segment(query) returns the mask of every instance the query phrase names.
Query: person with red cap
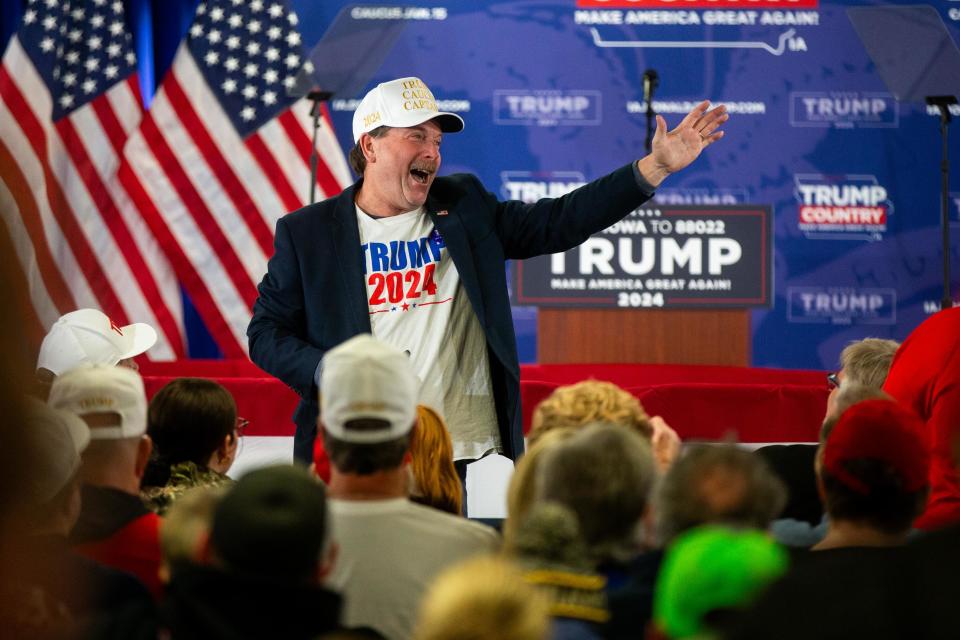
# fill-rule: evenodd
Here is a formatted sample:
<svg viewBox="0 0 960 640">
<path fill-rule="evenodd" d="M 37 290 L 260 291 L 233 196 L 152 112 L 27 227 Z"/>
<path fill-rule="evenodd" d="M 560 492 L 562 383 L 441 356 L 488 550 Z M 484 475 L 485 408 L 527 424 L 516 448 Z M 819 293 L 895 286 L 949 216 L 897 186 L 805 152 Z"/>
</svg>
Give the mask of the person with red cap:
<svg viewBox="0 0 960 640">
<path fill-rule="evenodd" d="M 732 623 L 725 636 L 728 640 L 773 639 L 784 640 L 870 638 L 874 640 L 932 637 L 916 631 L 913 585 L 917 575 L 906 542 L 913 520 L 923 509 L 928 487 L 929 455 L 918 433 L 923 423 L 912 411 L 891 400 L 871 399 L 851 405 L 833 422 L 828 421 L 818 458 L 818 479 L 829 519 L 828 535 L 807 554 L 796 554 L 790 571 L 761 597 L 754 608 Z M 957 636 L 954 624 L 949 637 Z"/>
<path fill-rule="evenodd" d="M 878 399 L 860 402 L 845 410 L 825 435 L 818 466 L 818 484 L 829 519 L 827 534 L 812 550 L 820 550 L 853 547 L 876 547 L 900 545 L 905 543 L 913 521 L 923 511 L 929 487 L 927 477 L 929 456 L 918 433 L 922 426 L 920 419 L 911 411 L 892 401 Z"/>
</svg>

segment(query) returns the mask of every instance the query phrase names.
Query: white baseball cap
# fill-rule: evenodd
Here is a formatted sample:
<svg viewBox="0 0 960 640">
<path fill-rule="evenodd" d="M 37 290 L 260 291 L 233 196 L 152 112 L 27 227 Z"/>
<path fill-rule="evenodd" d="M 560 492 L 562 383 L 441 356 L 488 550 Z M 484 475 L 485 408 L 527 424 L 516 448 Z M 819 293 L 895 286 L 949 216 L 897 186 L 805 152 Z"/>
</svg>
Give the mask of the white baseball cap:
<svg viewBox="0 0 960 640">
<path fill-rule="evenodd" d="M 85 422 L 78 416 L 68 411 L 53 408 L 37 400 L 31 400 L 28 409 L 28 431 L 26 435 L 31 445 L 33 456 L 34 470 L 29 479 L 29 495 L 36 504 L 46 503 L 60 492 L 79 469 L 82 452 L 90 442 L 90 432 Z"/>
<path fill-rule="evenodd" d="M 119 425 L 93 426 L 90 430 L 90 437 L 95 440 L 122 439 L 141 436 L 146 432 L 147 420 L 147 402 L 143 380 L 138 373 L 129 368 L 104 365 L 88 365 L 72 369 L 57 377 L 51 387 L 48 403 L 54 408 L 67 410 L 82 417 L 89 414 L 112 413 L 119 415 Z"/>
<path fill-rule="evenodd" d="M 409 433 L 416 418 L 418 383 L 406 354 L 368 334 L 360 334 L 342 343 L 328 352 L 324 357 L 320 392 L 321 422 L 328 433 L 339 440 L 352 443 L 365 444 L 387 442 Z M 347 425 L 350 421 L 365 418 L 383 420 L 388 426 L 379 430 L 352 429 Z"/>
<path fill-rule="evenodd" d="M 464 129 L 464 120 L 454 113 L 439 111 L 433 94 L 423 81 L 415 77 L 405 77 L 379 84 L 367 93 L 354 113 L 353 122 L 353 135 L 355 143 L 359 141 L 362 134 L 382 126 L 395 127 L 412 127 L 434 119 L 444 133 L 455 133 Z"/>
<path fill-rule="evenodd" d="M 107 364 L 113 366 L 120 361 L 144 353 L 157 342 L 157 333 L 149 324 L 137 323 L 121 327 L 117 325 L 104 313 L 95 309 L 81 309 L 63 315 L 54 324 L 43 340 L 36 368 L 45 368 L 58 375 L 81 364 Z"/>
</svg>

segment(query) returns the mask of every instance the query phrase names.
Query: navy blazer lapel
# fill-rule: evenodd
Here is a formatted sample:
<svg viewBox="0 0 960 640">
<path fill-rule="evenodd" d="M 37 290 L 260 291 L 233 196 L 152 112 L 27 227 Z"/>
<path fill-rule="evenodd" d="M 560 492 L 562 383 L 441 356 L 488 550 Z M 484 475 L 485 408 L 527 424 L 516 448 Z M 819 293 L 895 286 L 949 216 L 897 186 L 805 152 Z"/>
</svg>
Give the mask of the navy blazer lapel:
<svg viewBox="0 0 960 640">
<path fill-rule="evenodd" d="M 457 269 L 461 281 L 481 325 L 486 325 L 484 306 L 472 251 L 465 228 L 460 218 L 461 212 L 451 203 L 444 202 L 430 195 L 426 203 L 426 211 L 443 238 L 448 251 Z"/>
<path fill-rule="evenodd" d="M 344 191 L 339 197 L 333 213 L 333 233 L 331 238 L 344 288 L 347 294 L 346 302 L 358 333 L 370 333 L 371 329 L 363 270 L 363 257 L 354 201 L 354 195 L 359 182 Z"/>
</svg>

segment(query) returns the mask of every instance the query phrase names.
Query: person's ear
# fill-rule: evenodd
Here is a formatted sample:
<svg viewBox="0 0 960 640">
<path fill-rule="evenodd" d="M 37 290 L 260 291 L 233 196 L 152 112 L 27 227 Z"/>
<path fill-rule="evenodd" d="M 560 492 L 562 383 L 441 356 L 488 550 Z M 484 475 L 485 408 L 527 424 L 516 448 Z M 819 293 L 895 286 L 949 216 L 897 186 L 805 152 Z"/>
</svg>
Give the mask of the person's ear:
<svg viewBox="0 0 960 640">
<path fill-rule="evenodd" d="M 137 478 L 142 478 L 150 458 L 153 446 L 152 440 L 149 435 L 143 434 L 138 443 L 135 470 Z"/>
<path fill-rule="evenodd" d="M 236 454 L 239 444 L 239 439 L 235 430 L 226 435 L 219 448 L 218 449 L 218 455 L 221 461 L 231 460 L 235 459 Z"/>
<path fill-rule="evenodd" d="M 367 133 L 363 133 L 359 142 L 360 148 L 368 164 L 376 163 L 375 140 L 376 139 Z"/>
</svg>

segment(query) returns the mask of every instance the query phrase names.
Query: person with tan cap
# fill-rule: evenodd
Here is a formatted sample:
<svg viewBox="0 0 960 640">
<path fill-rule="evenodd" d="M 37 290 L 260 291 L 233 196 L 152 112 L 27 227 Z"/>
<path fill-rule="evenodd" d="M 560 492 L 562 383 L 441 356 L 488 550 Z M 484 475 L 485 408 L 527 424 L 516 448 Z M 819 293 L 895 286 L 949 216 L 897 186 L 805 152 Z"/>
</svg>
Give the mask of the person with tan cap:
<svg viewBox="0 0 960 640">
<path fill-rule="evenodd" d="M 461 174 L 439 177 L 442 136 L 463 130 L 464 122 L 458 115 L 439 111 L 433 94 L 421 78 L 405 77 L 380 84 L 367 93 L 354 113 L 351 163 L 360 180 L 339 195 L 280 218 L 276 228 L 275 251 L 261 284 L 248 333 L 252 361 L 293 388 L 303 398 L 296 412 L 295 458 L 308 462 L 312 456 L 318 408 L 314 396 L 324 374 L 320 362 L 325 352 L 354 335 L 368 332 L 408 355 L 418 383 L 419 402 L 437 409 L 450 427 L 459 472 L 464 476 L 466 462 L 495 451 L 515 459 L 523 450 L 518 359 L 505 273 L 505 261 L 568 250 L 617 221 L 649 199 L 665 177 L 687 166 L 724 134 L 718 128 L 729 118 L 723 106 L 710 110 L 708 101 L 698 104 L 672 132 L 659 115 L 651 153 L 562 197 L 529 204 L 517 201 L 498 202 L 473 175 Z"/>
<path fill-rule="evenodd" d="M 82 509 L 70 537 L 78 552 L 102 563 L 131 573 L 141 580 L 157 597 L 163 590 L 159 579 L 160 553 L 157 515 L 147 509 L 139 497 L 140 482 L 153 446 L 146 432 L 147 404 L 143 381 L 138 373 L 128 368 L 101 364 L 71 369 L 54 379 L 48 402 L 51 407 L 78 414 L 90 429 L 90 444 L 83 453 L 80 474 L 82 485 Z"/>
<path fill-rule="evenodd" d="M 37 400 L 31 400 L 25 423 L 17 427 L 23 429 L 26 447 L 17 453 L 31 461 L 33 472 L 19 487 L 18 504 L 14 505 L 13 517 L 7 524 L 19 534 L 21 543 L 18 552 L 4 568 L 0 584 L 0 594 L 14 618 L 3 620 L 4 638 L 51 637 L 54 630 L 68 632 L 84 616 L 107 615 L 121 607 L 148 604 L 152 599 L 142 584 L 128 573 L 104 566 L 74 552 L 68 542 L 68 535 L 78 516 L 81 506 L 79 474 L 82 453 L 90 441 L 90 432 L 83 420 L 71 412 L 52 408 Z"/>
</svg>

